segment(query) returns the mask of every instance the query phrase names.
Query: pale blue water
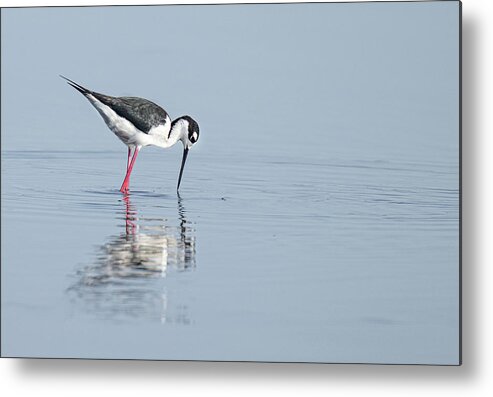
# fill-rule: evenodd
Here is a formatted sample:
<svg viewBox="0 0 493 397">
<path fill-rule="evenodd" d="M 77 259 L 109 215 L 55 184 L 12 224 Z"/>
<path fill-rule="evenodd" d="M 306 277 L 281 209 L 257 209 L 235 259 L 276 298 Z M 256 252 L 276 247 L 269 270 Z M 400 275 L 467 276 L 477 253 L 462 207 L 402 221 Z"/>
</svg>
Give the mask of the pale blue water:
<svg viewBox="0 0 493 397">
<path fill-rule="evenodd" d="M 2 10 L 2 356 L 284 361 L 457 364 L 459 357 L 459 195 L 457 47 L 457 2 L 398 5 L 320 5 L 6 10 Z M 119 193 L 126 161 L 126 150 L 107 129 L 86 100 L 57 77 L 60 72 L 99 91 L 117 95 L 142 95 L 163 104 L 174 116 L 188 112 L 201 123 L 201 139 L 190 152 L 179 197 L 175 190 L 182 148 L 166 150 L 145 147 L 137 160 L 128 197 Z M 114 48 L 131 45 L 120 67 L 114 68 L 122 54 L 105 55 L 103 42 L 91 39 L 111 29 L 126 37 L 114 43 Z M 140 31 L 122 29 L 123 21 L 141 17 L 168 19 L 167 31 L 158 24 L 142 24 Z M 178 33 L 168 25 L 192 15 L 201 15 L 187 32 Z M 32 37 L 12 35 L 28 26 L 38 33 Z M 34 70 L 26 60 L 36 56 L 40 65 Z M 305 27 L 291 34 L 294 20 Z M 276 30 L 260 22 L 276 20 Z M 140 54 L 144 65 L 128 56 Z M 198 58 L 186 58 L 191 50 Z"/>
</svg>

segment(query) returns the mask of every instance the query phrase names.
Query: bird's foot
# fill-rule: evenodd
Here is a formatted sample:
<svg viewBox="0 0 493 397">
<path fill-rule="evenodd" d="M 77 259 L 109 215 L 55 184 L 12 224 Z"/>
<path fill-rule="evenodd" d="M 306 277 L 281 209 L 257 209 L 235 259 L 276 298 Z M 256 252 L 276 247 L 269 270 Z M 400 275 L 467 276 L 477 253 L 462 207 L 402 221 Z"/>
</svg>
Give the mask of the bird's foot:
<svg viewBox="0 0 493 397">
<path fill-rule="evenodd" d="M 125 194 L 129 192 L 129 186 L 127 185 L 122 185 L 120 189 L 120 192 Z"/>
</svg>

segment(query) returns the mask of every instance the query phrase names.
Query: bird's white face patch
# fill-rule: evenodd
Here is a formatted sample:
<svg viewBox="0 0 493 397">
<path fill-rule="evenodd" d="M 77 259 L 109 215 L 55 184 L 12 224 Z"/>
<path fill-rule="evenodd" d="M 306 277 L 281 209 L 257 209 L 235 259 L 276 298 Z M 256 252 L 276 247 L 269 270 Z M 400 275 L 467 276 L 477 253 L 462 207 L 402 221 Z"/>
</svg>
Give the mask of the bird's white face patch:
<svg viewBox="0 0 493 397">
<path fill-rule="evenodd" d="M 193 140 L 194 142 L 197 141 L 198 137 L 197 133 L 195 130 L 192 135 Z"/>
</svg>

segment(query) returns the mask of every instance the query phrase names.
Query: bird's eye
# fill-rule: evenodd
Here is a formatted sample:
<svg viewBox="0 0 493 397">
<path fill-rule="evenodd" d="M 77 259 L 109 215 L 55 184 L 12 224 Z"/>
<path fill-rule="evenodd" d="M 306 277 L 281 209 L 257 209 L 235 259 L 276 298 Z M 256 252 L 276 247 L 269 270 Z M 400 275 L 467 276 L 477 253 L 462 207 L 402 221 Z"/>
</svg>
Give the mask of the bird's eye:
<svg viewBox="0 0 493 397">
<path fill-rule="evenodd" d="M 191 143 L 193 143 L 197 142 L 199 136 L 198 132 L 194 131 L 189 135 L 189 139 Z"/>
</svg>

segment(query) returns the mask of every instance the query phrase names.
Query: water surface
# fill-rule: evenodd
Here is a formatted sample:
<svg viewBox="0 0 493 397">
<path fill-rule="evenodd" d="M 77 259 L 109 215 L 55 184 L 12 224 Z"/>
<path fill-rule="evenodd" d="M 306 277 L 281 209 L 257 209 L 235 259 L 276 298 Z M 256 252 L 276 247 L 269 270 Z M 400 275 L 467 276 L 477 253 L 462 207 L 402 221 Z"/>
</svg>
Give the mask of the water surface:
<svg viewBox="0 0 493 397">
<path fill-rule="evenodd" d="M 3 328 L 6 353 L 31 356 L 196 359 L 347 362 L 420 362 L 451 363 L 457 356 L 458 286 L 458 196 L 455 168 L 449 164 L 331 159 L 320 161 L 260 155 L 222 157 L 219 162 L 192 152 L 180 197 L 174 191 L 179 162 L 179 151 L 165 156 L 159 151 L 144 151 L 136 168 L 127 197 L 117 191 L 123 175 L 125 150 L 112 152 L 3 152 L 2 157 L 2 200 Z M 152 170 L 166 170 L 157 175 Z"/>
</svg>

